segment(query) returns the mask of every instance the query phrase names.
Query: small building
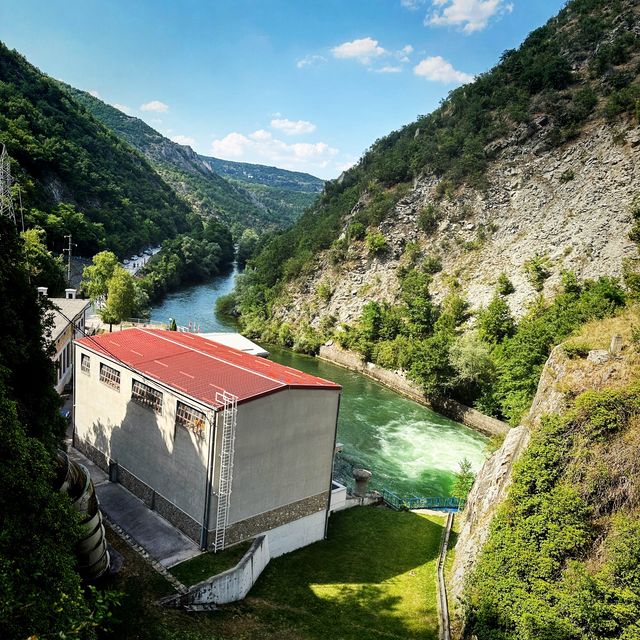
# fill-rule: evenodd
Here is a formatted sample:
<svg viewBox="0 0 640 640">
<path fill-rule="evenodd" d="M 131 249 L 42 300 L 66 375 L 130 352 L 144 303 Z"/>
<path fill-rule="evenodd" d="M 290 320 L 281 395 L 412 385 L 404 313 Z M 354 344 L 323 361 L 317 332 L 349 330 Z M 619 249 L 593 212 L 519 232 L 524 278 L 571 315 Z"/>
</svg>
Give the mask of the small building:
<svg viewBox="0 0 640 640">
<path fill-rule="evenodd" d="M 266 532 L 272 557 L 324 538 L 330 507 L 331 480 L 340 392 L 339 385 L 189 333 L 135 328 L 112 334 L 84 338 L 75 343 L 75 446 L 178 528 L 206 548 L 216 550 Z"/>
<path fill-rule="evenodd" d="M 54 304 L 54 309 L 51 314 L 53 321 L 53 325 L 51 329 L 51 340 L 55 347 L 54 361 L 56 365 L 57 372 L 55 388 L 60 395 L 71 380 L 73 373 L 73 340 L 84 335 L 86 324 L 86 315 L 90 305 L 90 301 L 76 298 L 76 289 L 65 289 L 65 298 L 48 298 Z M 47 295 L 47 287 L 38 287 L 39 295 Z"/>
<path fill-rule="evenodd" d="M 202 337 L 252 355 L 260 356 L 265 358 L 269 357 L 269 352 L 256 343 L 253 342 L 241 334 L 234 332 L 212 332 L 208 333 L 199 333 Z"/>
</svg>

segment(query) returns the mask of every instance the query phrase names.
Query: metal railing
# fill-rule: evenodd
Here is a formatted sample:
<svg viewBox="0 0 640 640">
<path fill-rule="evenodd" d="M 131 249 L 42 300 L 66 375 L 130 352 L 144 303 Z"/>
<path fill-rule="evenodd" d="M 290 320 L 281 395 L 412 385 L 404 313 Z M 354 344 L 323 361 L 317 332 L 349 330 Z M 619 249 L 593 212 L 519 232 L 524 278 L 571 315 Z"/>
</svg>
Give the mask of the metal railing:
<svg viewBox="0 0 640 640">
<path fill-rule="evenodd" d="M 443 497 L 439 496 L 425 497 L 420 496 L 402 497 L 387 489 L 382 489 L 381 493 L 385 503 L 396 510 L 403 510 L 418 509 L 422 508 L 431 509 L 453 511 L 459 511 L 463 509 L 466 501 L 455 497 Z"/>
</svg>

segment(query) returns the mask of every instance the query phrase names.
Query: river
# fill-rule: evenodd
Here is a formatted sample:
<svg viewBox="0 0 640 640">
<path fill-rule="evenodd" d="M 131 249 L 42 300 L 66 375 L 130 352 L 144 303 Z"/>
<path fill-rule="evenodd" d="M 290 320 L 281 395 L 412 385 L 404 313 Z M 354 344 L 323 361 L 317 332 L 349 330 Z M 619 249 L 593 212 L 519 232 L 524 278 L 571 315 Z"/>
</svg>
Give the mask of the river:
<svg viewBox="0 0 640 640">
<path fill-rule="evenodd" d="M 487 439 L 474 431 L 393 392 L 361 375 L 311 357 L 304 356 L 276 346 L 264 345 L 270 351 L 272 360 L 336 382 L 343 387 L 337 439 L 345 447 L 337 459 L 336 478 L 343 481 L 349 480 L 352 467 L 363 467 L 373 472 L 371 487 L 380 489 L 385 487 L 403 496 L 448 496 L 460 461 L 465 458 L 470 461 L 474 470 L 478 470 L 485 458 Z M 206 283 L 189 287 L 170 295 L 152 309 L 151 319 L 165 322 L 174 317 L 178 325 L 197 327 L 202 331 L 234 331 L 233 323 L 215 317 L 215 300 L 233 289 L 236 270 Z"/>
</svg>

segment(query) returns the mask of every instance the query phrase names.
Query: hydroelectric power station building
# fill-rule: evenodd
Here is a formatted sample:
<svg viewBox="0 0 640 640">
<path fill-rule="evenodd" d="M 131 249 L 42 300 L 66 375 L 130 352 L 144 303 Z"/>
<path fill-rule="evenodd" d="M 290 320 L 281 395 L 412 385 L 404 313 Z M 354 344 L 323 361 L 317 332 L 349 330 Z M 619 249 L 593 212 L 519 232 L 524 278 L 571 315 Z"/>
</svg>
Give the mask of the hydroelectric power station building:
<svg viewBox="0 0 640 640">
<path fill-rule="evenodd" d="M 330 508 L 331 478 L 341 386 L 209 340 L 196 334 L 144 329 L 130 329 L 75 341 L 75 446 L 137 496 L 205 548 L 216 550 L 262 533 L 267 533 L 272 558 L 323 538 Z"/>
</svg>

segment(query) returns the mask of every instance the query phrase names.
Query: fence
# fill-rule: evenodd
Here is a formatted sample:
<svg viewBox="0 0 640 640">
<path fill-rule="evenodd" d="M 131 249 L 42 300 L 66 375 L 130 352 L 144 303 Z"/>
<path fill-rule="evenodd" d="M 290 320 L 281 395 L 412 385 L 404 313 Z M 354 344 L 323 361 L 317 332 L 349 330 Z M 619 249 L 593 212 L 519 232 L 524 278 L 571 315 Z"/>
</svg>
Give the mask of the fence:
<svg viewBox="0 0 640 640">
<path fill-rule="evenodd" d="M 451 511 L 458 511 L 463 509 L 466 501 L 455 497 L 439 497 L 441 496 L 427 497 L 416 496 L 408 497 L 401 497 L 386 488 L 381 491 L 385 503 L 396 510 L 411 509 L 418 509 L 422 508 Z"/>
</svg>

